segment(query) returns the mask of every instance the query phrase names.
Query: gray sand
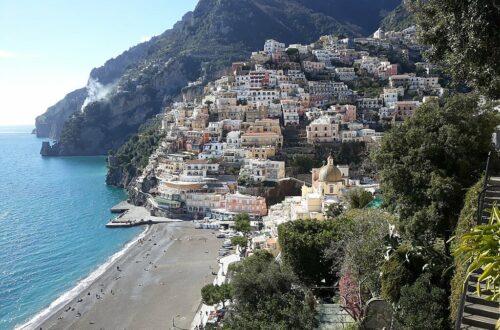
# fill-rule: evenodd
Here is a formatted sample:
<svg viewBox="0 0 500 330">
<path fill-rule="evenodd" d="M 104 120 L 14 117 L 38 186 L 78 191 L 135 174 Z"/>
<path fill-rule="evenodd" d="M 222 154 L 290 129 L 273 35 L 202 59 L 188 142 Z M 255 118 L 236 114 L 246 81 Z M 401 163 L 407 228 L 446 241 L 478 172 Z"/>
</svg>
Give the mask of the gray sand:
<svg viewBox="0 0 500 330">
<path fill-rule="evenodd" d="M 108 330 L 129 329 L 170 329 L 174 318 L 176 327 L 188 329 L 201 301 L 200 288 L 213 281 L 212 269 L 217 272 L 217 253 L 221 244 L 209 230 L 196 230 L 192 223 L 173 223 L 153 225 L 143 240 L 143 244 L 136 244 L 86 290 L 35 329 L 98 329 Z"/>
</svg>

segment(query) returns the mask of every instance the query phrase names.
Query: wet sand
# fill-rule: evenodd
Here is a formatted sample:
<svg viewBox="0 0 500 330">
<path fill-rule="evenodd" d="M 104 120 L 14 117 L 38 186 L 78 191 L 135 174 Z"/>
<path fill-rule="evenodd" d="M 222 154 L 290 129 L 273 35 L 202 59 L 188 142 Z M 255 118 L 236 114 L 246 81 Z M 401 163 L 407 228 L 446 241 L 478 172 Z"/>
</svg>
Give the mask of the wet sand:
<svg viewBox="0 0 500 330">
<path fill-rule="evenodd" d="M 170 329 L 174 321 L 177 328 L 188 329 L 200 304 L 201 298 L 200 291 L 204 284 L 212 283 L 214 278 L 212 271 L 217 272 L 218 265 L 216 260 L 221 243 L 210 230 L 197 230 L 192 223 L 159 224 L 151 226 L 141 243 L 135 244 L 123 257 L 119 259 L 100 277 L 85 290 L 69 303 L 53 314 L 34 329 L 95 329 L 110 330 L 127 329 L 131 330 L 148 329 Z"/>
</svg>

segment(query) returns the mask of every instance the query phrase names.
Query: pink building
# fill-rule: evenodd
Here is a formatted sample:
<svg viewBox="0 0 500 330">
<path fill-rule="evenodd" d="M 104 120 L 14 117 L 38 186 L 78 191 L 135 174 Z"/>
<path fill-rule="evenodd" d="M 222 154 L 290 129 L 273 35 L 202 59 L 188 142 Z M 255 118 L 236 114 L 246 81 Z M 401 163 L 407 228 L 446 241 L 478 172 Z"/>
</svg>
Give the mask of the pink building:
<svg viewBox="0 0 500 330">
<path fill-rule="evenodd" d="M 240 193 L 234 194 L 226 194 L 226 210 L 230 212 L 243 213 L 247 213 L 253 215 L 263 216 L 267 214 L 267 207 L 266 203 L 265 198 L 239 194 Z"/>
<path fill-rule="evenodd" d="M 357 107 L 353 105 L 335 105 L 330 107 L 330 108 L 334 113 L 341 114 L 342 116 L 342 122 L 344 123 L 348 123 L 356 121 L 357 117 Z"/>
<path fill-rule="evenodd" d="M 385 72 L 385 77 L 389 77 L 391 76 L 398 75 L 398 64 L 392 64 L 388 66 L 387 65 Z"/>
</svg>

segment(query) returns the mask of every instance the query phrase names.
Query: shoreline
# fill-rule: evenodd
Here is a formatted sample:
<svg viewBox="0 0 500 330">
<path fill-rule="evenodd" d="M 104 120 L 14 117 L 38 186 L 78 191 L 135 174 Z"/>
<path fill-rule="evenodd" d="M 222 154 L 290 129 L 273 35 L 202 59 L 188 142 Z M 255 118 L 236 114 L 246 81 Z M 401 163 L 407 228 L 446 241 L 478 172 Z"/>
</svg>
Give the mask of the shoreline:
<svg viewBox="0 0 500 330">
<path fill-rule="evenodd" d="M 159 329 L 170 328 L 174 321 L 176 326 L 188 329 L 200 305 L 201 299 L 201 289 L 205 284 L 212 283 L 214 278 L 213 271 L 218 269 L 217 254 L 222 242 L 215 237 L 210 230 L 195 229 L 193 222 L 177 222 L 150 226 L 141 234 L 127 244 L 127 248 L 120 251 L 121 255 L 102 266 L 103 272 L 93 278 L 88 277 L 83 281 L 84 285 L 78 286 L 69 291 L 74 294 L 64 294 L 28 322 L 14 329 L 101 329 Z"/>
<path fill-rule="evenodd" d="M 151 229 L 151 226 L 147 226 L 144 230 L 127 242 L 125 243 L 123 247 L 112 255 L 102 264 L 98 265 L 96 269 L 80 280 L 71 288 L 65 291 L 49 304 L 49 305 L 38 312 L 27 321 L 14 327 L 14 330 L 27 330 L 36 328 L 49 319 L 94 283 L 108 271 L 114 264 L 122 259 L 131 248 L 138 244 L 138 240 L 145 238 L 148 233 Z"/>
</svg>

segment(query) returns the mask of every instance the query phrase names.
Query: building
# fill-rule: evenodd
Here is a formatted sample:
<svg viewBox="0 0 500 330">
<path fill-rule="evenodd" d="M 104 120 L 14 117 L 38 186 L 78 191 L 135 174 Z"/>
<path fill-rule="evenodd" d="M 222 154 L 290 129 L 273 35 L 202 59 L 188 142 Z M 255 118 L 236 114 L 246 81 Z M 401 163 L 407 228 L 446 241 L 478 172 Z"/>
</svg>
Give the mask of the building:
<svg viewBox="0 0 500 330">
<path fill-rule="evenodd" d="M 300 112 L 302 107 L 301 106 L 300 102 L 293 100 L 288 99 L 290 100 L 281 100 L 281 102 L 284 124 L 285 126 L 290 125 L 298 125 L 299 123 L 300 116 L 299 112 Z"/>
<path fill-rule="evenodd" d="M 307 126 L 306 130 L 307 138 L 307 142 L 310 144 L 340 141 L 339 130 L 339 125 L 333 117 L 323 116 L 313 121 Z"/>
<path fill-rule="evenodd" d="M 225 194 L 225 203 L 224 208 L 211 210 L 211 215 L 214 219 L 221 220 L 232 220 L 237 214 L 246 213 L 253 218 L 259 218 L 267 214 L 267 207 L 266 203 L 265 198 L 240 194 L 240 193 L 233 194 Z"/>
<path fill-rule="evenodd" d="M 357 120 L 357 107 L 353 105 L 340 105 L 336 104 L 338 105 L 333 105 L 327 110 L 327 114 L 331 114 L 335 116 L 340 116 L 342 124 L 343 123 L 349 123 L 353 122 Z"/>
<path fill-rule="evenodd" d="M 246 177 L 250 180 L 256 183 L 267 182 L 277 182 L 285 177 L 285 162 L 281 161 L 272 161 L 265 159 L 245 159 L 244 164 L 240 170 L 240 177 Z"/>
<path fill-rule="evenodd" d="M 313 169 L 312 174 L 312 186 L 308 188 L 305 184 L 302 188 L 302 196 L 298 197 L 293 197 L 285 199 L 285 205 L 288 204 L 289 210 L 289 216 L 292 221 L 299 219 L 311 219 L 324 220 L 326 211 L 330 204 L 341 202 L 348 183 L 349 170 L 347 166 L 335 166 L 333 157 L 329 157 L 327 164 L 320 168 Z"/>
<path fill-rule="evenodd" d="M 245 149 L 245 157 L 248 159 L 267 159 L 276 155 L 276 147 L 272 146 L 264 146 L 262 147 L 250 147 Z"/>
<path fill-rule="evenodd" d="M 399 94 L 398 89 L 396 88 L 384 88 L 382 97 L 383 97 L 384 106 L 389 108 L 394 106 L 398 100 Z"/>
<path fill-rule="evenodd" d="M 219 173 L 219 164 L 211 162 L 208 160 L 189 160 L 184 162 L 183 171 L 183 175 L 187 177 L 205 177 L 210 174 L 214 175 Z"/>
<path fill-rule="evenodd" d="M 227 133 L 226 140 L 226 147 L 229 148 L 240 148 L 241 144 L 241 140 L 240 135 L 241 137 L 241 131 L 231 131 Z"/>
<path fill-rule="evenodd" d="M 261 120 L 257 120 L 254 122 L 245 122 L 241 123 L 241 130 L 247 133 L 258 133 L 273 132 L 281 135 L 281 129 L 280 124 L 278 119 L 263 119 Z"/>
<path fill-rule="evenodd" d="M 246 148 L 247 147 L 256 147 L 273 146 L 280 149 L 283 145 L 283 139 L 282 135 L 274 132 L 264 132 L 262 133 L 244 133 L 241 137 L 241 146 Z"/>
<path fill-rule="evenodd" d="M 280 52 L 285 52 L 286 48 L 286 46 L 285 44 L 272 39 L 270 39 L 266 41 L 264 47 L 264 52 L 270 55 Z"/>
<path fill-rule="evenodd" d="M 307 61 L 303 61 L 302 63 L 304 71 L 310 73 L 317 73 L 322 71 L 325 70 L 326 66 L 324 62 L 317 62 Z"/>
<path fill-rule="evenodd" d="M 420 102 L 416 101 L 400 101 L 395 104 L 395 111 L 394 113 L 395 117 L 395 121 L 403 121 L 413 116 L 414 113 L 420 104 Z"/>
<path fill-rule="evenodd" d="M 354 68 L 350 67 L 338 67 L 340 68 L 335 68 L 335 72 L 338 79 L 343 82 L 350 81 L 352 81 L 356 79 L 356 74 Z"/>
</svg>

